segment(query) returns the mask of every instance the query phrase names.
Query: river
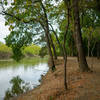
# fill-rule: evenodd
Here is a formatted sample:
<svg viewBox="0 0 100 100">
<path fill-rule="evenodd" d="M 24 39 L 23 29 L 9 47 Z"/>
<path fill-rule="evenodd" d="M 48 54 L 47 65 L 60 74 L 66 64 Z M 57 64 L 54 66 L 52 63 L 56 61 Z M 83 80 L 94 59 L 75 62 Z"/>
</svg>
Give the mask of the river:
<svg viewBox="0 0 100 100">
<path fill-rule="evenodd" d="M 47 60 L 38 58 L 33 58 L 35 59 L 29 59 L 21 61 L 23 62 L 17 63 L 13 61 L 0 61 L 0 100 L 4 100 L 3 99 L 5 95 L 5 91 L 6 92 L 8 88 L 11 88 L 10 80 L 14 77 L 18 76 L 23 80 L 26 82 L 30 83 L 32 89 L 37 86 L 40 85 L 40 81 L 39 80 L 41 79 L 41 75 L 45 75 L 49 69 L 47 62 Z"/>
</svg>

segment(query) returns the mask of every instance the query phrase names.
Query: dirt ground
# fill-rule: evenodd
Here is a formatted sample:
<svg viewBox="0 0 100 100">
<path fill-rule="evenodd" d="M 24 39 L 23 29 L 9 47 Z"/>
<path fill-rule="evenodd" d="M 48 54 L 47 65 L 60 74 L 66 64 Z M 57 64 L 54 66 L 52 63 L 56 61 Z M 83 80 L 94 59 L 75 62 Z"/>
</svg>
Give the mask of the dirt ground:
<svg viewBox="0 0 100 100">
<path fill-rule="evenodd" d="M 67 92 L 64 88 L 64 73 L 63 60 L 61 59 L 57 59 L 59 60 L 55 61 L 56 65 L 56 71 L 52 73 L 51 71 L 48 72 L 46 76 L 43 77 L 42 84 L 35 89 L 31 91 L 19 96 L 16 100 L 100 100 L 100 60 L 97 60 L 97 58 L 87 58 L 88 63 L 89 67 L 94 71 L 92 73 L 88 72 L 84 72 L 84 73 L 78 71 L 78 66 L 77 59 L 73 57 L 74 58 L 68 57 L 67 70 L 67 74 L 68 88 Z"/>
</svg>

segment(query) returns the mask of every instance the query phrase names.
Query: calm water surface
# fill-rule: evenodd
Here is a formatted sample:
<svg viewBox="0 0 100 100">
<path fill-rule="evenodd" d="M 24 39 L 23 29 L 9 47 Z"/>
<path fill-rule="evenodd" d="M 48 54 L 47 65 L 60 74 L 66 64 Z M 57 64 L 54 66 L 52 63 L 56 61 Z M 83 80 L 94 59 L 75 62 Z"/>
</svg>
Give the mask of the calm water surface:
<svg viewBox="0 0 100 100">
<path fill-rule="evenodd" d="M 37 60 L 35 59 L 31 59 L 31 62 L 30 60 L 26 61 L 28 60 L 18 63 L 16 63 L 12 61 L 0 61 L 0 100 L 4 100 L 3 99 L 5 95 L 5 91 L 6 93 L 7 89 L 11 87 L 11 84 L 9 82 L 12 78 L 18 76 L 23 80 L 26 82 L 30 83 L 32 88 L 36 87 L 37 85 L 41 85 L 40 84 L 39 80 L 41 79 L 41 75 L 45 75 L 47 72 L 49 68 L 46 60 L 45 62 L 43 59 L 37 58 Z"/>
</svg>

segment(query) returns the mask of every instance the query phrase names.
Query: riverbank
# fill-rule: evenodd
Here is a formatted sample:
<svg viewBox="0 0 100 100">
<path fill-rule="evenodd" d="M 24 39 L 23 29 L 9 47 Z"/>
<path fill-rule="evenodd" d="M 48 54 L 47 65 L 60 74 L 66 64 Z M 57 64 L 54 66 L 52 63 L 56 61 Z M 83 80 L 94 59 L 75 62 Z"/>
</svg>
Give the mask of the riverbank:
<svg viewBox="0 0 100 100">
<path fill-rule="evenodd" d="M 63 79 L 64 74 L 63 72 L 64 70 L 63 65 L 63 61 L 64 60 L 60 59 L 56 61 L 55 60 L 56 66 L 56 71 L 52 73 L 51 71 L 48 72 L 46 76 L 44 76 L 42 81 L 41 85 L 34 89 L 29 92 L 26 93 L 22 95 L 17 98 L 16 99 L 16 100 L 99 100 L 100 98 L 100 60 L 98 60 L 95 58 L 92 59 L 90 58 L 87 59 L 89 65 L 93 71 L 93 73 L 80 73 L 78 70 L 78 65 L 77 60 L 78 59 L 69 57 L 68 60 L 67 66 L 68 86 L 69 89 L 66 91 L 65 92 L 64 85 L 64 77 Z M 14 99 L 12 100 L 15 100 L 15 97 Z"/>
</svg>

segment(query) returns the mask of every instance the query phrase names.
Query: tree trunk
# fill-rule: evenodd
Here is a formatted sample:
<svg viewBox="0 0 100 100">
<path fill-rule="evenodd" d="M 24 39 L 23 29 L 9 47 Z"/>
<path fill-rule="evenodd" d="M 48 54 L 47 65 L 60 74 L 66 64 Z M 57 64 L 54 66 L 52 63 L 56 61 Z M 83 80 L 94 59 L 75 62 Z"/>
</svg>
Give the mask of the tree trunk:
<svg viewBox="0 0 100 100">
<path fill-rule="evenodd" d="M 44 21 L 45 24 L 41 23 L 41 25 L 43 28 L 45 32 L 47 43 L 49 53 L 52 65 L 52 68 L 51 68 L 53 72 L 56 68 L 55 67 L 52 51 L 50 45 L 49 36 L 50 32 L 49 34 L 49 27 L 47 15 L 46 10 L 42 2 L 42 0 L 40 0 L 41 5 L 43 9 L 44 13 L 45 20 Z"/>
<path fill-rule="evenodd" d="M 100 59 L 100 41 L 98 42 L 97 43 L 97 59 Z"/>
<path fill-rule="evenodd" d="M 53 56 L 50 44 L 49 35 L 49 27 L 47 28 L 48 27 L 44 28 L 46 27 L 41 23 L 42 28 L 44 29 L 45 33 L 46 40 L 48 49 L 51 62 L 51 64 L 52 68 L 51 68 L 53 72 L 56 68 L 55 67 Z"/>
<path fill-rule="evenodd" d="M 63 0 L 66 6 L 67 10 L 67 15 L 68 13 L 67 18 L 67 23 L 66 30 L 64 34 L 64 39 L 63 50 L 64 54 L 63 52 L 64 56 L 63 54 L 64 58 L 64 84 L 66 91 L 68 89 L 67 78 L 67 57 L 66 44 L 66 39 L 69 27 L 70 21 L 69 22 L 70 18 L 70 0 Z"/>
<path fill-rule="evenodd" d="M 63 47 L 60 42 L 58 37 L 57 34 L 53 28 L 53 27 L 50 23 L 49 25 L 51 26 L 52 30 L 51 30 L 54 34 L 57 42 L 61 51 L 63 57 L 64 59 L 64 54 Z"/>
<path fill-rule="evenodd" d="M 74 15 L 74 30 L 76 37 L 76 44 L 78 53 L 79 61 L 79 67 L 82 72 L 87 71 L 89 71 L 90 70 L 88 66 L 84 52 L 83 48 L 82 39 L 81 32 L 80 23 L 79 12 L 78 1 L 80 0 L 73 0 L 74 9 L 73 7 L 74 11 L 73 10 Z"/>
<path fill-rule="evenodd" d="M 88 58 L 90 55 L 90 39 L 88 39 Z"/>
<path fill-rule="evenodd" d="M 52 39 L 51 34 L 49 34 L 49 38 L 51 43 L 51 45 L 53 49 L 54 56 L 55 60 L 57 60 L 57 56 L 55 48 L 55 46 Z"/>
<path fill-rule="evenodd" d="M 90 43 L 92 36 L 92 32 L 93 32 L 92 30 L 89 34 L 88 39 L 88 57 L 90 57 Z"/>
<path fill-rule="evenodd" d="M 55 66 L 53 56 L 52 51 L 50 45 L 49 37 L 48 34 L 49 36 L 49 31 L 47 29 L 45 32 L 47 43 L 49 53 L 52 66 L 51 64 L 52 68 L 52 70 L 55 70 Z"/>
<path fill-rule="evenodd" d="M 66 69 L 67 65 L 67 55 L 65 53 L 64 58 L 64 84 L 66 91 L 68 89 L 67 78 L 67 67 Z M 64 52 L 66 52 L 65 49 Z"/>
</svg>

